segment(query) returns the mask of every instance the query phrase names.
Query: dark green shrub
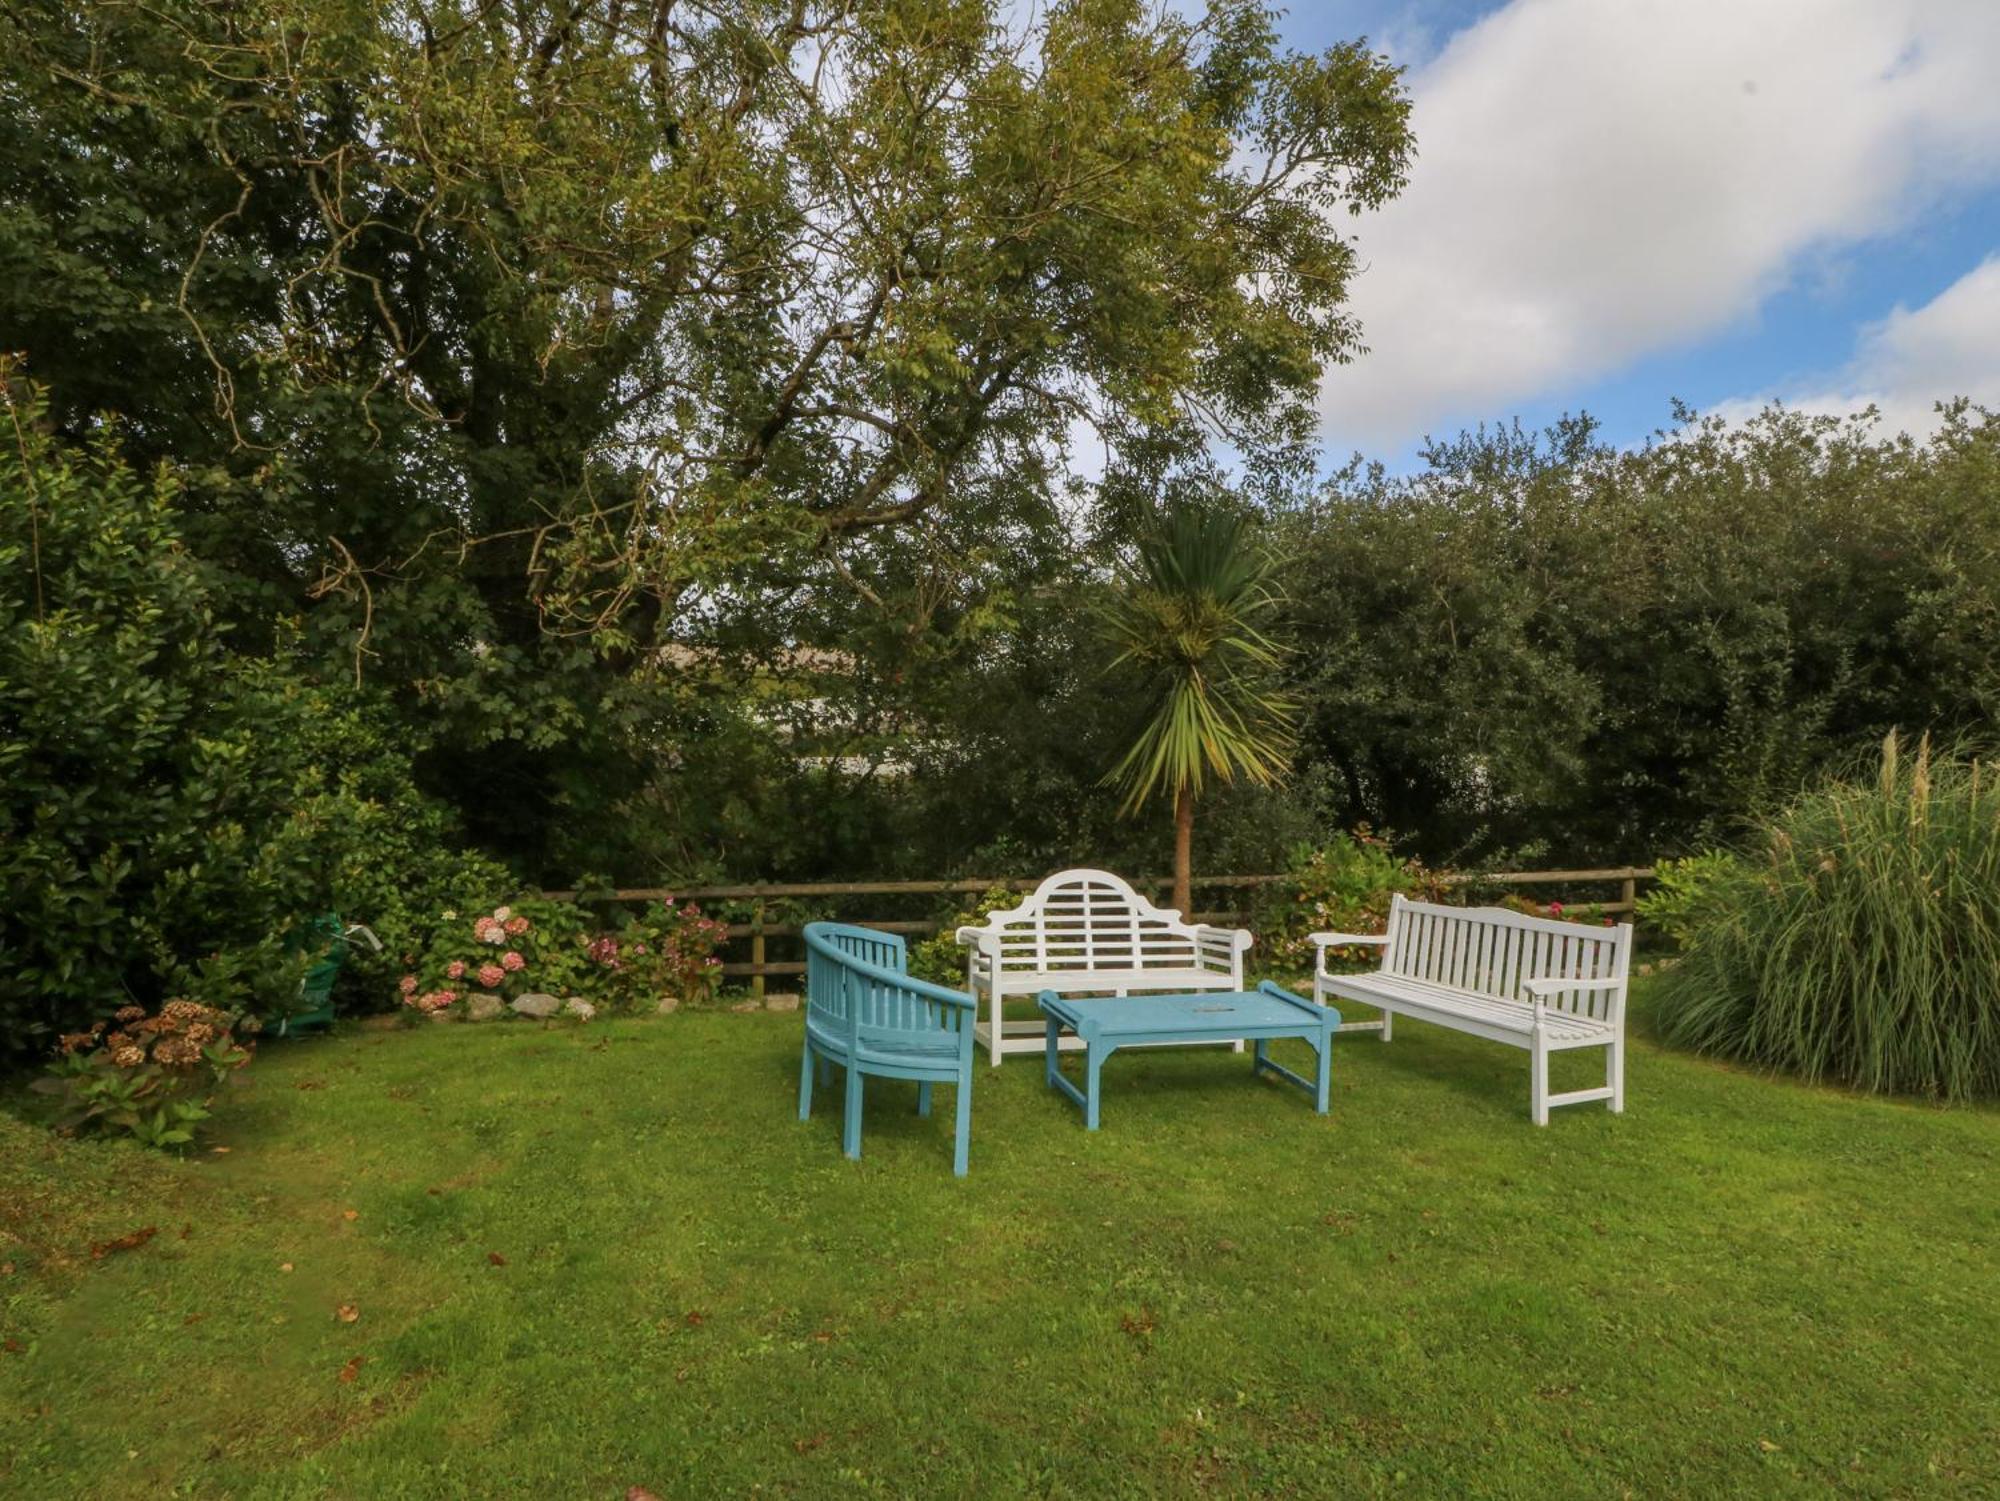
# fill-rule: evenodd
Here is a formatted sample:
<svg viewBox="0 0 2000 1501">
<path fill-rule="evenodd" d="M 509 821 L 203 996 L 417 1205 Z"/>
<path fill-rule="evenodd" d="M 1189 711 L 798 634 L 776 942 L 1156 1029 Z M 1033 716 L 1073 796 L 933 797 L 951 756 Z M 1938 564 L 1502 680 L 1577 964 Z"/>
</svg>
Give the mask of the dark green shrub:
<svg viewBox="0 0 2000 1501">
<path fill-rule="evenodd" d="M 1317 846 L 1302 845 L 1293 849 L 1284 880 L 1258 887 L 1252 901 L 1251 928 L 1257 939 L 1257 964 L 1295 971 L 1311 968 L 1315 955 L 1306 937 L 1312 932 L 1333 930 L 1368 934 L 1385 931 L 1392 897 L 1398 893 L 1421 899 L 1436 899 L 1442 890 L 1440 876 L 1417 861 L 1399 858 L 1385 841 L 1364 828 Z M 1371 961 L 1380 956 L 1372 947 L 1364 952 Z"/>
<path fill-rule="evenodd" d="M 299 670 L 291 627 L 281 626 L 260 656 L 232 650 L 215 623 L 203 572 L 182 546 L 172 477 L 141 480 L 109 442 L 67 449 L 47 438 L 36 399 L 0 367 L 7 423 L 0 447 L 0 1062 L 47 1049 L 58 1033 L 78 1033 L 123 1007 L 188 998 L 230 1013 L 282 1014 L 294 999 L 308 958 L 292 933 L 330 909 L 395 930 L 396 903 L 450 883 L 429 877 L 450 834 L 442 815 L 411 790 L 409 747 L 352 684 L 321 685 Z M 475 862 L 483 890 L 494 888 L 491 862 Z M 364 973 L 387 961 L 356 956 Z"/>
<path fill-rule="evenodd" d="M 1766 824 L 1757 845 L 1734 867 L 1720 867 L 1689 917 L 1686 954 L 1661 983 L 1661 1025 L 1668 1039 L 1699 1050 L 1875 1091 L 1916 1093 L 1957 1101 L 2000 1096 L 2000 794 L 1990 765 L 1930 756 L 1927 743 L 1910 759 L 1890 736 L 1873 781 L 1830 781 L 1804 794 Z"/>
<path fill-rule="evenodd" d="M 1741 860 L 1727 850 L 1715 850 L 1680 859 L 1656 861 L 1654 885 L 1637 900 L 1636 916 L 1651 934 L 1667 940 L 1677 948 L 1684 949 L 1701 921 L 1714 904 L 1718 889 L 1741 875 Z"/>
</svg>

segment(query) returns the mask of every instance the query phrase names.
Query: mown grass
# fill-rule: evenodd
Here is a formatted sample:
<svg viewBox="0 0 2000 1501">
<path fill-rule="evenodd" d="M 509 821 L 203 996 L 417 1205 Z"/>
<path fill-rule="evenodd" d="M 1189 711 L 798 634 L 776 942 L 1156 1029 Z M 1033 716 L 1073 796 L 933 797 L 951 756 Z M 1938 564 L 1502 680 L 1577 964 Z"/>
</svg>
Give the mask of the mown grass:
<svg viewBox="0 0 2000 1501">
<path fill-rule="evenodd" d="M 1735 1071 L 1636 1042 L 1626 1117 L 1586 1106 L 1528 1125 L 1526 1055 L 1418 1025 L 1340 1042 L 1330 1119 L 1223 1052 L 1125 1055 L 1107 1067 L 1104 1130 L 1091 1137 L 1027 1059 L 977 1075 L 972 1176 L 949 1175 L 949 1108 L 918 1121 L 910 1086 L 874 1085 L 862 1163 L 840 1158 L 834 1110 L 803 1126 L 793 1118 L 798 1017 L 688 1015 L 575 1029 L 440 1027 L 269 1048 L 220 1120 L 228 1152 L 176 1163 L 121 1146 L 64 1144 L 0 1121 L 0 1495 L 269 1497 L 727 1495 L 1993 1495 L 2000 1476 L 2000 1114 L 1862 1098 Z M 93 1261 L 89 1247 L 150 1224 L 154 1239 Z"/>
</svg>

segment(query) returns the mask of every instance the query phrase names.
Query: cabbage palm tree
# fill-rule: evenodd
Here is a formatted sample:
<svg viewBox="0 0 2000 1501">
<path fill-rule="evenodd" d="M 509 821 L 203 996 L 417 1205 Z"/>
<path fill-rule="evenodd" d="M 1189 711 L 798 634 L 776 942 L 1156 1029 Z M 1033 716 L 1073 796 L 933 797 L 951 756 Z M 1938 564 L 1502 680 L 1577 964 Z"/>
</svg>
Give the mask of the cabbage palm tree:
<svg viewBox="0 0 2000 1501">
<path fill-rule="evenodd" d="M 1209 778 L 1271 785 L 1287 771 L 1293 745 L 1293 704 L 1275 687 L 1275 670 L 1285 650 L 1265 633 L 1282 599 L 1272 580 L 1274 560 L 1255 538 L 1247 515 L 1210 503 L 1182 501 L 1168 504 L 1121 571 L 1102 611 L 1107 634 L 1118 651 L 1112 671 L 1130 670 L 1145 680 L 1148 710 L 1129 750 L 1104 780 L 1124 790 L 1123 814 L 1137 813 L 1156 793 L 1171 793 L 1175 814 L 1174 905 L 1191 915 L 1191 845 L 1195 802 Z"/>
</svg>

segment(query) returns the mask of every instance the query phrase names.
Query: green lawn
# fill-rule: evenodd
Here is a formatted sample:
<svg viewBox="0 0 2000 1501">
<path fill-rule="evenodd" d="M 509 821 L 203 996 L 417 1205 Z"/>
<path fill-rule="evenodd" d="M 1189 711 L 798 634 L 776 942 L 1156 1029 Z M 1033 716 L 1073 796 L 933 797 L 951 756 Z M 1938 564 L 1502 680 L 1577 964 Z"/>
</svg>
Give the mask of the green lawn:
<svg viewBox="0 0 2000 1501">
<path fill-rule="evenodd" d="M 1364 1035 L 1340 1043 L 1330 1120 L 1226 1052 L 1124 1055 L 1106 1067 L 1105 1129 L 1091 1137 L 1027 1058 L 978 1072 L 971 1177 L 949 1175 L 949 1093 L 930 1122 L 913 1117 L 913 1086 L 874 1085 L 862 1163 L 839 1156 L 837 1108 L 795 1121 L 798 1016 L 689 1015 L 571 1029 L 451 1026 L 269 1047 L 219 1120 L 220 1153 L 178 1162 L 122 1146 L 64 1144 L 0 1117 L 0 1493 L 10 1497 L 618 1497 L 637 1484 L 659 1495 L 1364 1494 L 1554 1496 L 1993 1495 L 2000 1486 L 2000 1115 L 1875 1101 L 1758 1078 L 1635 1042 L 1626 1117 L 1582 1106 L 1530 1127 L 1526 1054 L 1409 1023 L 1387 1047 Z M 91 1246 L 149 1225 L 151 1241 L 92 1260 Z M 1554 1087 L 1580 1084 L 1591 1063 L 1570 1056 Z"/>
</svg>

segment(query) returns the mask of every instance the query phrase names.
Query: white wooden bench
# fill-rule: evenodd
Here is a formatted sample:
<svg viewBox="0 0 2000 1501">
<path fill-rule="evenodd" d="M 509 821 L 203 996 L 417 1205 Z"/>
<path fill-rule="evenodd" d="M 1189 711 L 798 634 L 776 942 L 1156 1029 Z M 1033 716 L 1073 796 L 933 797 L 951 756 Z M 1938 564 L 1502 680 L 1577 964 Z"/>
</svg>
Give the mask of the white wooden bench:
<svg viewBox="0 0 2000 1501">
<path fill-rule="evenodd" d="M 1624 1110 L 1624 1028 L 1632 926 L 1596 927 L 1528 916 L 1498 908 L 1461 908 L 1407 901 L 1399 895 L 1393 899 L 1387 934 L 1316 933 L 1315 1001 L 1334 995 L 1375 1006 L 1383 1012 L 1380 1022 L 1351 1023 L 1341 1029 L 1379 1028 L 1384 1042 L 1390 1039 L 1395 1016 L 1404 1015 L 1531 1051 L 1531 1114 L 1536 1125 L 1546 1125 L 1550 1107 L 1606 1100 L 1612 1113 Z M 1548 1055 L 1585 1046 L 1606 1048 L 1606 1082 L 1602 1087 L 1548 1094 Z M 1384 953 L 1378 971 L 1336 975 L 1328 970 L 1328 950 L 1358 944 L 1380 945 Z"/>
<path fill-rule="evenodd" d="M 987 1003 L 989 1019 L 975 1027 L 975 1040 L 986 1045 L 993 1066 L 1009 1053 L 1043 1053 L 1046 1027 L 1043 1018 L 1006 1022 L 1002 1015 L 1006 999 L 1051 990 L 1060 995 L 1145 992 L 1243 991 L 1243 955 L 1253 941 L 1246 931 L 1183 921 L 1180 912 L 1154 907 L 1121 878 L 1099 870 L 1076 868 L 1047 877 L 1018 907 L 991 911 L 985 924 L 956 929 L 958 941 L 968 946 L 968 990 Z M 1063 1048 L 1082 1047 L 1080 1038 L 1065 1036 Z"/>
</svg>

